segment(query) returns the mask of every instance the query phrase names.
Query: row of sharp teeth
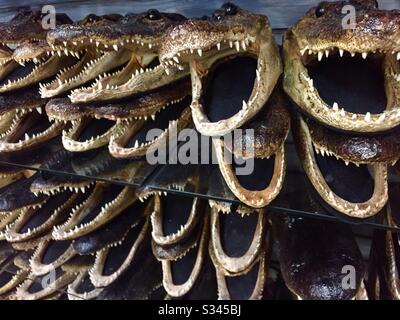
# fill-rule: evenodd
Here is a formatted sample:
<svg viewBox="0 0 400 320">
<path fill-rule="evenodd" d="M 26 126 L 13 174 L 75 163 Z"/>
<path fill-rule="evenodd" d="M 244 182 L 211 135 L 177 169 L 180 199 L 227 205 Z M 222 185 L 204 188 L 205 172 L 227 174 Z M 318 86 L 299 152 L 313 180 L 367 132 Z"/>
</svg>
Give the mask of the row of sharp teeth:
<svg viewBox="0 0 400 320">
<path fill-rule="evenodd" d="M 318 145 L 314 142 L 313 141 L 313 146 L 315 150 L 316 153 L 319 154 L 324 157 L 326 153 L 327 156 L 333 156 L 338 160 L 342 160 L 345 164 L 347 166 L 351 163 L 358 167 L 363 163 L 353 162 L 353 161 L 351 162 L 347 160 L 342 159 L 341 157 L 337 155 L 333 152 L 329 150 L 328 149 Z M 400 159 L 396 159 L 391 162 L 391 165 L 394 166 L 397 162 Z"/>
<path fill-rule="evenodd" d="M 120 41 L 119 44 L 103 44 L 91 38 L 89 40 L 90 45 L 91 44 L 95 44 L 97 48 L 98 47 L 102 46 L 106 49 L 110 48 L 111 47 L 116 51 L 120 50 L 120 46 L 122 48 L 126 45 L 130 44 L 130 43 L 139 45 L 143 46 L 147 46 L 150 50 L 154 45 L 151 43 L 146 43 L 141 40 L 133 39 L 134 38 L 127 39 L 124 41 Z M 80 40 L 79 42 L 77 41 L 71 41 L 70 44 L 77 46 L 80 44 L 84 44 L 84 40 Z M 68 46 L 68 42 L 67 41 L 63 41 L 64 48 Z M 53 45 L 51 45 L 53 49 L 58 49 Z"/>
<path fill-rule="evenodd" d="M 23 81 L 29 78 L 34 74 L 36 73 L 39 68 L 43 66 L 43 64 L 38 64 L 37 63 L 30 73 L 25 76 L 14 80 L 8 79 L 8 82 L 2 85 L 1 87 L 6 88 L 7 88 L 13 85 Z"/>
<path fill-rule="evenodd" d="M 346 116 L 346 112 L 343 108 L 339 108 L 338 102 L 334 102 L 331 110 L 335 112 L 339 112 L 339 113 L 342 117 Z M 313 79 L 312 79 L 304 73 L 301 73 L 302 76 L 308 84 L 311 91 L 314 92 L 315 88 Z M 364 120 L 368 122 L 371 121 L 372 117 L 370 112 L 367 112 L 364 116 Z M 377 120 L 381 122 L 385 120 L 386 116 L 386 111 L 383 111 Z M 357 118 L 357 114 L 353 113 L 352 116 L 353 121 Z"/>
<path fill-rule="evenodd" d="M 56 120 L 56 123 L 52 125 L 44 131 L 39 133 L 33 134 L 30 137 L 28 133 L 25 133 L 24 138 L 18 141 L 16 144 L 22 144 L 23 142 L 27 142 L 31 140 L 32 139 L 34 139 L 46 136 L 48 134 L 55 129 L 53 127 L 57 125 L 58 122 Z"/>
<path fill-rule="evenodd" d="M 172 188 L 176 190 L 183 191 L 185 190 L 185 184 L 173 184 L 169 185 L 169 188 Z"/>
<path fill-rule="evenodd" d="M 41 190 L 37 192 L 32 192 L 36 195 L 34 196 L 38 196 L 39 194 L 54 195 L 64 191 L 69 191 L 78 193 L 80 191 L 83 193 L 87 192 L 86 191 L 90 186 L 90 184 L 86 185 L 88 186 L 75 187 L 69 186 L 64 186 L 56 187 L 50 190 Z"/>
<path fill-rule="evenodd" d="M 307 46 L 306 47 L 300 50 L 301 55 L 304 56 L 306 52 L 310 55 L 318 55 L 318 61 L 322 61 L 324 57 L 328 58 L 332 49 L 332 51 L 336 50 L 335 48 L 318 51 L 314 51 Z M 343 57 L 346 51 L 342 49 L 338 48 L 339 53 L 340 57 Z M 392 54 L 395 55 L 397 60 L 400 60 L 400 52 L 395 53 L 393 50 Z M 368 57 L 368 52 L 365 52 L 361 53 L 362 58 L 365 59 Z M 357 53 L 353 52 L 348 53 L 352 56 L 350 57 L 355 57 Z"/>
<path fill-rule="evenodd" d="M 182 224 L 178 230 L 174 233 L 159 237 L 154 231 L 153 229 L 152 232 L 152 237 L 155 242 L 161 244 L 161 245 L 165 244 L 163 240 L 160 241 L 160 238 L 163 238 L 167 242 L 175 241 L 178 238 L 185 232 L 188 226 Z M 150 216 L 151 223 L 153 226 L 156 225 L 156 218 L 159 216 L 157 216 L 155 211 L 154 210 Z"/>
<path fill-rule="evenodd" d="M 134 146 L 135 149 L 140 148 L 146 147 L 157 142 L 157 141 L 161 139 L 164 134 L 168 132 L 171 128 L 177 124 L 178 120 L 174 120 L 169 122 L 168 128 L 165 129 L 162 134 L 161 134 L 156 138 L 150 141 L 141 143 L 140 144 L 138 140 L 135 141 Z"/>
<path fill-rule="evenodd" d="M 221 41 L 224 43 L 229 43 L 229 47 L 231 48 L 235 47 L 236 51 L 240 53 L 240 50 L 246 51 L 249 44 L 256 41 L 256 39 L 252 37 L 247 37 L 243 40 L 239 41 L 239 40 L 235 41 L 225 40 Z M 191 49 L 184 50 L 180 52 L 177 52 L 176 56 L 173 56 L 172 58 L 163 61 L 163 65 L 168 66 L 174 66 L 179 68 L 179 67 L 183 68 L 184 67 L 180 66 L 180 61 L 179 59 L 183 53 L 184 55 L 193 54 L 194 54 L 195 50 L 191 48 Z M 196 52 L 200 58 L 203 56 L 203 50 L 201 49 L 197 49 Z M 219 52 L 221 49 L 221 42 L 220 42 L 216 44 L 216 47 Z"/>
<path fill-rule="evenodd" d="M 83 50 L 79 51 L 72 51 L 65 48 L 66 49 L 55 49 L 52 51 L 48 51 L 46 52 L 47 56 L 55 56 L 56 54 L 60 57 L 64 55 L 66 56 L 70 55 L 77 58 L 78 59 L 80 59 L 81 55 L 85 54 Z"/>
<path fill-rule="evenodd" d="M 159 113 L 167 107 L 173 105 L 177 104 L 184 100 L 185 98 L 185 97 L 177 99 L 168 101 L 162 108 L 156 111 L 155 112 L 155 113 L 149 116 L 137 116 L 132 118 L 132 119 L 139 120 L 143 120 L 147 121 L 148 117 L 149 117 L 153 120 L 155 120 L 157 116 L 157 113 Z M 129 121 L 129 119 L 126 120 Z"/>
<path fill-rule="evenodd" d="M 16 114 L 13 118 L 11 125 L 8 127 L 7 131 L 3 132 L 0 136 L 0 140 L 4 138 L 13 132 L 21 119 L 22 116 L 29 112 L 29 111 L 26 110 L 20 111 L 17 110 Z"/>
<path fill-rule="evenodd" d="M 42 58 L 39 58 L 35 57 L 31 59 L 22 59 L 16 60 L 17 63 L 24 67 L 25 67 L 26 63 L 33 61 L 35 65 L 36 64 L 41 64 L 47 61 L 47 59 L 46 57 Z"/>
</svg>

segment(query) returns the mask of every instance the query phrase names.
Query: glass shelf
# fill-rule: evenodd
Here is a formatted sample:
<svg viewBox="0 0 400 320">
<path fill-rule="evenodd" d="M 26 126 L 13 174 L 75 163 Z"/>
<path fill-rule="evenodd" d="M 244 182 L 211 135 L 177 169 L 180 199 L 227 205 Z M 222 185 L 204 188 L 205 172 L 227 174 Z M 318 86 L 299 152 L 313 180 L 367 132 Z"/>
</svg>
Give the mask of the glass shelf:
<svg viewBox="0 0 400 320">
<path fill-rule="evenodd" d="M 200 164 L 180 165 L 149 165 L 145 160 L 121 160 L 113 158 L 106 147 L 81 153 L 73 153 L 63 150 L 60 139 L 55 139 L 44 146 L 31 151 L 25 151 L 23 156 L 19 153 L 0 156 L 0 168 L 31 170 L 38 171 L 47 175 L 63 175 L 71 179 L 87 179 L 135 187 L 141 192 L 152 190 L 174 193 L 185 196 L 194 196 L 238 205 L 239 201 L 228 188 L 219 171 L 218 165 L 204 165 Z M 287 168 L 284 186 L 278 197 L 267 207 L 268 211 L 278 214 L 290 214 L 333 221 L 341 221 L 351 224 L 383 229 L 391 229 L 400 233 L 400 228 L 392 228 L 380 221 L 383 215 L 379 214 L 367 219 L 358 219 L 350 218 L 331 209 L 318 196 L 309 182 L 299 162 L 290 134 L 286 144 Z M 192 184 L 186 182 L 194 179 L 200 179 L 199 189 L 195 190 Z M 179 187 L 173 186 L 179 184 Z"/>
</svg>

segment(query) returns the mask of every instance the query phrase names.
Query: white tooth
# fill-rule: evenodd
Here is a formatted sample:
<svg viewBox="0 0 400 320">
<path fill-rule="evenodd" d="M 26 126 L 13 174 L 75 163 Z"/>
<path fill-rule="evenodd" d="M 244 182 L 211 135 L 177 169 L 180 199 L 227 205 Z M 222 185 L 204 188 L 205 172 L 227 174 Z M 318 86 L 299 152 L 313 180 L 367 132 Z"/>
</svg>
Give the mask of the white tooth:
<svg viewBox="0 0 400 320">
<path fill-rule="evenodd" d="M 67 46 L 67 42 L 65 41 L 63 41 L 64 46 L 66 47 Z"/>
<path fill-rule="evenodd" d="M 200 57 L 202 56 L 202 49 L 198 49 L 197 52 Z"/>
<path fill-rule="evenodd" d="M 29 135 L 26 133 L 25 134 L 25 140 L 28 140 L 29 139 Z"/>
<path fill-rule="evenodd" d="M 39 114 L 42 114 L 42 108 L 41 107 L 37 107 L 36 109 Z"/>
<path fill-rule="evenodd" d="M 333 106 L 333 110 L 336 111 L 340 110 L 339 109 L 338 104 L 337 102 L 334 102 Z"/>
<path fill-rule="evenodd" d="M 355 57 L 356 53 L 352 52 L 350 53 L 351 55 L 351 57 Z"/>
<path fill-rule="evenodd" d="M 243 110 L 246 110 L 248 106 L 247 105 L 246 101 L 243 100 L 242 107 Z"/>
<path fill-rule="evenodd" d="M 318 61 L 322 61 L 322 60 L 324 53 L 321 51 L 319 51 L 318 54 Z"/>
<path fill-rule="evenodd" d="M 343 107 L 340 111 L 340 115 L 344 117 L 345 115 L 345 111 Z"/>
<path fill-rule="evenodd" d="M 329 52 L 330 54 L 329 50 L 325 50 L 325 55 L 328 59 L 329 56 Z"/>
<path fill-rule="evenodd" d="M 136 148 L 140 147 L 139 146 L 138 140 L 136 140 L 134 146 Z"/>
<path fill-rule="evenodd" d="M 363 59 L 366 59 L 368 55 L 369 54 L 365 52 L 363 53 L 362 54 Z"/>
<path fill-rule="evenodd" d="M 236 51 L 238 51 L 239 53 L 240 49 L 240 45 L 239 41 L 236 41 L 235 44 Z"/>
<path fill-rule="evenodd" d="M 156 120 L 154 119 L 156 118 L 154 114 L 152 115 L 151 116 L 152 120 Z"/>
<path fill-rule="evenodd" d="M 219 42 L 217 45 L 217 49 L 219 52 L 221 48 L 221 44 Z"/>
<path fill-rule="evenodd" d="M 344 54 L 344 50 L 343 49 L 339 49 L 340 58 L 341 56 L 342 58 Z"/>
<path fill-rule="evenodd" d="M 345 161 L 345 165 L 348 166 L 349 165 L 349 161 Z"/>
<path fill-rule="evenodd" d="M 368 113 L 365 115 L 365 121 L 370 121 L 371 120 L 371 116 L 370 112 L 366 112 Z"/>
<path fill-rule="evenodd" d="M 385 118 L 386 114 L 384 113 L 382 113 L 378 119 L 379 121 L 383 121 Z"/>
<path fill-rule="evenodd" d="M 257 80 L 260 81 L 260 73 L 258 69 L 256 69 L 256 72 Z"/>
<path fill-rule="evenodd" d="M 118 51 L 118 45 L 114 44 L 113 47 L 115 51 Z"/>
<path fill-rule="evenodd" d="M 97 48 L 100 44 L 97 40 L 96 43 Z"/>
<path fill-rule="evenodd" d="M 173 59 L 175 62 L 179 64 L 179 60 L 178 57 L 174 56 Z"/>
<path fill-rule="evenodd" d="M 400 52 L 398 52 L 397 55 L 397 60 L 400 60 Z"/>
<path fill-rule="evenodd" d="M 241 44 L 242 46 L 242 48 L 245 52 L 246 50 L 246 45 L 245 41 L 242 40 Z"/>
<path fill-rule="evenodd" d="M 229 44 L 230 48 L 233 48 L 233 42 L 231 41 L 229 41 Z"/>
</svg>

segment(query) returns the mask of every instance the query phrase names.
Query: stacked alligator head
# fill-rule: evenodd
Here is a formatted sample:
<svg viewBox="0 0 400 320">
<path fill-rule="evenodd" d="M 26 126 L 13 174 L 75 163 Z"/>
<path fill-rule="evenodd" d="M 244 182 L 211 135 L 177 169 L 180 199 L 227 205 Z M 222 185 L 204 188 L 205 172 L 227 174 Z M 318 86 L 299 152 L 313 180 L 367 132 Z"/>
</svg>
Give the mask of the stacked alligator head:
<svg viewBox="0 0 400 320">
<path fill-rule="evenodd" d="M 61 26 L 48 33 L 47 40 L 53 50 L 59 51 L 80 50 L 99 56 L 76 67 L 80 72 L 67 70 L 59 75 L 58 79 L 41 89 L 42 97 L 54 96 L 73 87 L 78 87 L 66 98 L 51 99 L 45 108 L 51 119 L 72 122 L 71 128 L 63 132 L 63 145 L 68 150 L 78 152 L 109 145 L 110 153 L 118 158 L 143 157 L 150 148 L 156 148 L 164 142 L 171 130 L 179 130 L 191 125 L 191 116 L 189 106 L 190 88 L 188 68 L 169 70 L 159 63 L 158 52 L 162 35 L 166 28 L 185 20 L 183 16 L 176 14 L 162 13 L 155 10 L 150 10 L 144 13 L 92 18 L 89 22 L 68 26 Z M 158 134 L 148 138 L 152 129 L 158 129 Z"/>
<path fill-rule="evenodd" d="M 376 1 L 364 1 L 352 0 L 348 2 L 324 2 L 308 11 L 286 34 L 284 40 L 284 52 L 285 66 L 284 89 L 301 112 L 293 116 L 293 132 L 299 155 L 308 178 L 324 202 L 337 212 L 356 218 L 368 218 L 378 213 L 384 206 L 388 198 L 387 175 L 387 166 L 395 164 L 399 157 L 400 84 L 398 75 L 400 68 L 400 10 L 385 11 L 378 9 Z M 355 26 L 350 27 L 345 25 L 346 20 L 342 10 L 343 5 L 352 5 L 356 12 Z"/>
<path fill-rule="evenodd" d="M 46 101 L 42 99 L 38 93 L 38 82 L 54 76 L 62 66 L 68 66 L 76 58 L 64 56 L 60 56 L 47 45 L 46 38 L 47 30 L 43 29 L 42 24 L 43 16 L 40 11 L 33 11 L 29 9 L 21 9 L 11 21 L 0 24 L 1 59 L 0 74 L 0 103 L 1 107 L 0 116 L 1 135 L 0 142 L 0 152 L 10 152 L 24 150 L 47 141 L 60 134 L 64 125 L 58 122 L 50 124 L 43 111 Z M 66 15 L 56 15 L 56 23 L 61 24 L 67 24 L 72 22 Z"/>
<path fill-rule="evenodd" d="M 193 120 L 197 130 L 203 135 L 212 136 L 221 171 L 232 192 L 245 204 L 257 208 L 265 207 L 276 197 L 282 186 L 285 170 L 284 144 L 289 128 L 289 116 L 286 110 L 285 102 L 279 87 L 279 79 L 282 69 L 278 47 L 274 41 L 271 28 L 267 17 L 254 14 L 242 9 L 231 3 L 226 3 L 211 16 L 201 19 L 192 19 L 170 27 L 164 35 L 159 54 L 161 64 L 168 68 L 184 68 L 189 63 L 192 82 L 192 98 L 191 107 Z M 255 169 L 245 176 L 236 177 L 235 168 L 238 163 L 227 162 L 223 155 L 225 150 L 234 155 L 237 162 L 255 161 Z M 243 146 L 238 148 L 226 145 L 222 136 L 233 133 L 235 129 L 254 129 L 254 136 L 247 130 L 241 138 L 237 138 L 234 142 Z M 256 172 L 262 172 L 266 167 L 268 172 L 267 176 L 256 177 Z M 246 149 L 243 144 L 254 145 L 253 150 Z M 252 183 L 256 190 L 248 186 Z"/>
</svg>

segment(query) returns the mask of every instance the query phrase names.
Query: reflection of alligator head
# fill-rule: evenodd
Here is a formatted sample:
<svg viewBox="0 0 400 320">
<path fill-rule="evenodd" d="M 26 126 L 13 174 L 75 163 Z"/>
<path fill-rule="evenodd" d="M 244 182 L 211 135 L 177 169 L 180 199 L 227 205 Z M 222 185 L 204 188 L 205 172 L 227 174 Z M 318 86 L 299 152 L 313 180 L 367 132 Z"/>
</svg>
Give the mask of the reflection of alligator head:
<svg viewBox="0 0 400 320">
<path fill-rule="evenodd" d="M 347 300 L 365 297 L 365 290 L 363 286 L 364 272 L 364 263 L 359 249 L 350 228 L 346 225 L 309 218 L 292 217 L 285 215 L 271 214 L 272 225 L 274 240 L 278 250 L 278 258 L 282 275 L 286 285 L 295 297 L 300 300 L 321 299 Z M 342 286 L 349 271 L 344 267 L 352 267 L 355 273 L 355 288 Z"/>
<path fill-rule="evenodd" d="M 376 0 L 351 0 L 347 2 L 323 2 L 318 6 L 309 10 L 299 22 L 286 33 L 284 43 L 285 72 L 284 89 L 302 110 L 326 125 L 347 131 L 368 132 L 376 132 L 390 129 L 400 124 L 400 63 L 400 10 L 388 11 L 378 10 Z M 345 4 L 355 7 L 356 19 L 354 27 L 344 28 L 345 14 L 341 13 Z"/>
<path fill-rule="evenodd" d="M 228 2 L 219 9 L 209 18 L 188 20 L 170 28 L 165 34 L 160 46 L 160 62 L 166 66 L 181 67 L 189 62 L 192 78 L 193 98 L 191 107 L 195 124 L 198 131 L 205 135 L 223 135 L 242 125 L 254 116 L 266 103 L 282 71 L 278 48 L 274 41 L 270 25 L 267 17 L 251 13 Z M 204 78 L 209 74 L 206 89 Z M 230 99 L 234 92 L 235 100 Z"/>
<path fill-rule="evenodd" d="M 142 92 L 161 87 L 189 74 L 187 68 L 183 70 L 166 71 L 159 63 L 156 55 L 160 44 L 161 36 L 168 27 L 186 19 L 182 16 L 177 14 L 163 13 L 153 10 L 138 14 L 129 14 L 114 21 L 110 20 L 105 23 L 97 23 L 86 26 L 62 26 L 48 33 L 47 40 L 54 50 L 80 50 L 90 48 L 94 48 L 108 55 L 112 52 L 119 55 L 123 52 L 128 52 L 131 58 L 123 68 L 111 73 L 101 74 L 91 86 L 74 90 L 70 96 L 73 103 L 116 99 L 130 96 L 136 93 Z M 93 62 L 93 66 L 105 64 L 101 61 Z"/>
<path fill-rule="evenodd" d="M 398 159 L 398 141 L 399 129 L 386 134 L 371 136 L 366 136 L 334 131 L 322 126 L 311 120 L 304 119 L 298 114 L 293 117 L 292 125 L 294 138 L 299 156 L 306 174 L 314 187 L 324 201 L 337 211 L 355 218 L 367 218 L 374 215 L 380 211 L 386 203 L 388 198 L 387 173 L 387 164 L 392 163 Z"/>
<path fill-rule="evenodd" d="M 265 106 L 258 115 L 247 123 L 240 127 L 243 131 L 239 137 L 234 136 L 231 145 L 219 138 L 214 138 L 213 141 L 221 173 L 232 192 L 244 203 L 252 207 L 259 208 L 264 207 L 270 203 L 279 193 L 283 184 L 286 167 L 284 145 L 285 140 L 288 134 L 290 125 L 290 117 L 285 105 L 285 101 L 278 88 L 273 94 Z M 252 172 L 240 175 L 236 171 L 242 167 L 244 161 L 248 166 L 251 161 L 255 163 Z M 228 151 L 231 152 L 232 160 L 226 157 Z M 253 133 L 244 131 L 249 129 L 254 130 Z"/>
</svg>

